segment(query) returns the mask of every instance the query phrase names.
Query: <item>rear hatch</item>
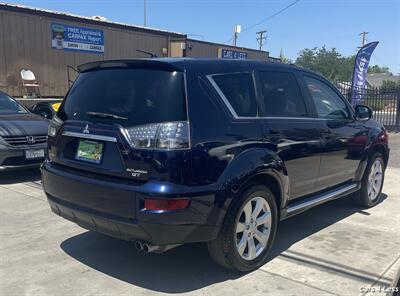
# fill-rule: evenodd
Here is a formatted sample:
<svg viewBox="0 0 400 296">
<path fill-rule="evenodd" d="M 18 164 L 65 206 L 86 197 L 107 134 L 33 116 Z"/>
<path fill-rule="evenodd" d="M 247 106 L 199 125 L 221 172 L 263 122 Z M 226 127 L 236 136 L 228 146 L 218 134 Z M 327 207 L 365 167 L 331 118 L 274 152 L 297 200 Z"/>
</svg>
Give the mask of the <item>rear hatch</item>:
<svg viewBox="0 0 400 296">
<path fill-rule="evenodd" d="M 81 72 L 60 108 L 52 125 L 57 129 L 55 137 L 49 137 L 49 156 L 52 161 L 69 168 L 109 177 L 121 177 L 140 182 L 146 182 L 150 178 L 154 164 L 153 155 L 164 149 L 169 152 L 175 149 L 182 150 L 189 148 L 189 131 L 186 104 L 183 72 L 172 68 L 154 69 L 138 67 L 123 63 L 113 64 L 104 63 L 103 66 L 88 68 Z"/>
</svg>

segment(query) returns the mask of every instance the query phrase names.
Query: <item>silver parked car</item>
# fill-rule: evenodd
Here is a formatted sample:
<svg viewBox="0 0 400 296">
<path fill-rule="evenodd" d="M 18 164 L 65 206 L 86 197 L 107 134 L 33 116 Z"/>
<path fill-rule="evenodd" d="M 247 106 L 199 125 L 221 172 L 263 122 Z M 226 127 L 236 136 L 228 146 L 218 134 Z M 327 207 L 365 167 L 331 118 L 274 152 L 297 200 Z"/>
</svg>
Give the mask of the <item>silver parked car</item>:
<svg viewBox="0 0 400 296">
<path fill-rule="evenodd" d="M 37 167 L 42 163 L 45 157 L 45 150 L 47 138 L 47 133 L 49 122 L 48 120 L 32 113 L 25 107 L 19 103 L 13 98 L 4 92 L 0 92 L 0 171 L 5 170 L 21 168 Z"/>
</svg>

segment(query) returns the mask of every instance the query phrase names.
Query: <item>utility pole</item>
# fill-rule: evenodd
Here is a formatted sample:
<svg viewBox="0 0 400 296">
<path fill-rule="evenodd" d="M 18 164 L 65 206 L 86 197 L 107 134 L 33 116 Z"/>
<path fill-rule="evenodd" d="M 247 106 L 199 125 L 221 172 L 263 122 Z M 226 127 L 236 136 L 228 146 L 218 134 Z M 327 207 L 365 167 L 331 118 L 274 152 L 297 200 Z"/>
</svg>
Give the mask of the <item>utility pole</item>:
<svg viewBox="0 0 400 296">
<path fill-rule="evenodd" d="M 366 35 L 370 32 L 364 32 L 366 31 L 362 32 L 358 35 L 361 36 L 362 36 L 362 44 L 360 48 L 364 46 L 366 44 L 367 40 Z"/>
<path fill-rule="evenodd" d="M 235 25 L 234 29 L 233 44 L 236 48 L 238 36 L 241 31 L 241 26 L 239 25 Z"/>
<path fill-rule="evenodd" d="M 148 26 L 147 25 L 147 20 L 146 5 L 146 0 L 144 0 L 144 27 Z"/>
<path fill-rule="evenodd" d="M 257 32 L 256 33 L 257 36 L 256 39 L 258 41 L 259 45 L 259 49 L 261 52 L 262 48 L 262 47 L 265 43 L 267 37 L 266 35 L 267 31 L 265 30 Z"/>
</svg>

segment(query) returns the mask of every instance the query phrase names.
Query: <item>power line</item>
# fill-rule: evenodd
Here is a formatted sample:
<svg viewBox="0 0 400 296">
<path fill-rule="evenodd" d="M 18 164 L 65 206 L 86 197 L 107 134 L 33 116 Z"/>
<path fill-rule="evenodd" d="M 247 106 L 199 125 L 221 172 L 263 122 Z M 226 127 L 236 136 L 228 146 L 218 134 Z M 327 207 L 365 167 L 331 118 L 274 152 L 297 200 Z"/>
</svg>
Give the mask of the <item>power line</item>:
<svg viewBox="0 0 400 296">
<path fill-rule="evenodd" d="M 249 30 L 271 19 L 283 12 L 300 1 L 301 0 L 297 0 L 293 2 L 275 13 L 260 21 L 259 22 L 252 25 L 242 30 L 242 32 Z"/>
<path fill-rule="evenodd" d="M 380 64 L 387 68 L 388 68 L 386 64 L 379 58 L 377 56 L 373 51 L 372 55 Z"/>
<path fill-rule="evenodd" d="M 273 14 L 250 26 L 243 29 L 242 32 L 242 33 L 251 29 L 275 17 L 283 12 L 300 1 L 301 0 L 296 0 Z M 232 36 L 230 39 L 225 42 L 225 43 L 229 43 L 233 38 Z"/>
</svg>

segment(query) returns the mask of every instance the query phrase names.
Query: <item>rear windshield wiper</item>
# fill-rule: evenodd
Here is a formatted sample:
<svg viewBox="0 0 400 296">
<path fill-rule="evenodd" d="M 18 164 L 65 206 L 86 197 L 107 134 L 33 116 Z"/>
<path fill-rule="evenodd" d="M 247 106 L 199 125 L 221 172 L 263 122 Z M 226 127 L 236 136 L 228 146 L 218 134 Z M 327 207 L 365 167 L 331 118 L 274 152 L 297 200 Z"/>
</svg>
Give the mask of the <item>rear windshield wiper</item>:
<svg viewBox="0 0 400 296">
<path fill-rule="evenodd" d="M 129 118 L 120 116 L 115 114 L 107 113 L 97 112 L 93 112 L 89 111 L 91 112 L 86 112 L 86 113 L 89 117 L 98 118 L 107 118 L 114 119 L 129 120 Z"/>
</svg>

